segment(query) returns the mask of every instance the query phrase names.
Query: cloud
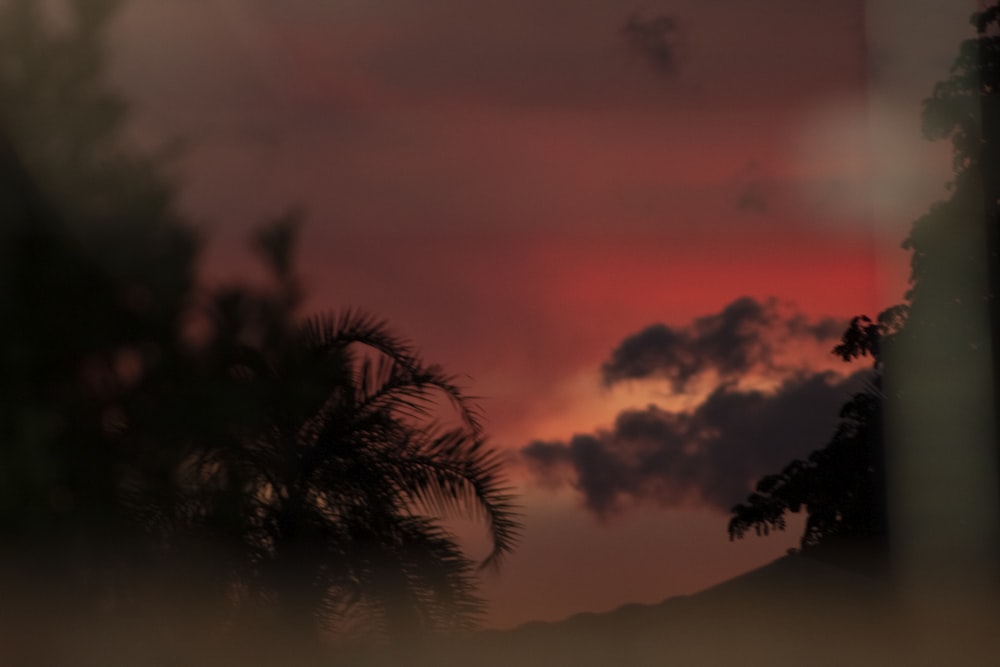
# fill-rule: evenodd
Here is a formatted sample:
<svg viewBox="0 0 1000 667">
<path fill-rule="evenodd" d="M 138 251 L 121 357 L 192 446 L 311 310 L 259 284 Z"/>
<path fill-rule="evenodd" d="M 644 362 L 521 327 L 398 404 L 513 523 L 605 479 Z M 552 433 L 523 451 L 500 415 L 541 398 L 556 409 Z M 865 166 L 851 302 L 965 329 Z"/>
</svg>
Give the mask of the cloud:
<svg viewBox="0 0 1000 667">
<path fill-rule="evenodd" d="M 677 37 L 679 30 L 675 18 L 667 15 L 659 15 L 648 18 L 644 18 L 637 14 L 632 14 L 622 28 L 621 31 L 629 46 L 647 62 L 660 75 L 674 75 L 677 69 L 678 57 Z"/>
<path fill-rule="evenodd" d="M 772 298 L 762 302 L 750 297 L 740 297 L 718 313 L 698 318 L 688 327 L 671 327 L 661 323 L 653 324 L 623 340 L 600 369 L 606 387 L 628 380 L 667 379 L 675 393 L 683 393 L 692 379 L 713 372 L 720 381 L 729 381 L 755 370 L 784 370 L 778 361 L 780 348 L 795 340 L 821 342 L 837 340 L 847 324 L 830 318 L 812 322 L 803 314 Z"/>
<path fill-rule="evenodd" d="M 575 435 L 567 442 L 533 442 L 521 449 L 521 455 L 538 480 L 552 484 L 571 483 L 582 496 L 584 506 L 599 517 L 606 517 L 637 502 L 650 502 L 664 506 L 700 505 L 726 511 L 745 497 L 757 479 L 822 446 L 834 432 L 839 406 L 863 387 L 871 372 L 861 371 L 845 378 L 831 372 L 803 373 L 785 380 L 775 391 L 739 390 L 729 383 L 720 386 L 692 412 L 670 412 L 653 405 L 621 412 L 611 429 Z"/>
<path fill-rule="evenodd" d="M 751 183 L 746 185 L 739 197 L 737 203 L 737 208 L 742 211 L 753 214 L 762 214 L 768 212 L 768 201 L 762 185 L 758 183 Z"/>
<path fill-rule="evenodd" d="M 734 187 L 738 192 L 735 198 L 736 209 L 751 214 L 763 214 L 768 212 L 770 205 L 771 192 L 762 176 L 761 169 L 757 162 L 749 160 L 734 176 Z"/>
</svg>

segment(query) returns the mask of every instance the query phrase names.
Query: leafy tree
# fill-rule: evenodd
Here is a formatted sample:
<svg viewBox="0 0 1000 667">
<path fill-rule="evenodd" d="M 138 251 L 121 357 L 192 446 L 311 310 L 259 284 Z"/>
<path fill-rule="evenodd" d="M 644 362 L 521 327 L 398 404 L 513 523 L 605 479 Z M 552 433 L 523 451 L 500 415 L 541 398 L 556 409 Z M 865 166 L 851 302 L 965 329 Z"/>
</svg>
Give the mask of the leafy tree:
<svg viewBox="0 0 1000 667">
<path fill-rule="evenodd" d="M 729 528 L 730 538 L 742 538 L 750 529 L 763 536 L 776 529 L 785 530 L 785 513 L 806 510 L 808 516 L 800 544 L 802 552 L 834 554 L 842 558 L 849 552 L 858 555 L 874 546 L 883 547 L 888 527 L 885 500 L 885 460 L 882 427 L 882 396 L 874 383 L 870 390 L 855 395 L 840 411 L 841 420 L 831 441 L 824 447 L 814 452 L 805 460 L 794 460 L 779 473 L 765 476 L 757 483 L 755 492 L 743 503 L 733 508 Z"/>
<path fill-rule="evenodd" d="M 990 368 L 990 317 L 997 326 L 997 208 L 1000 195 L 997 124 L 1000 120 L 1000 6 L 993 3 L 971 17 L 977 36 L 963 42 L 949 77 L 935 86 L 923 109 L 923 129 L 927 139 L 952 139 L 954 178 L 950 185 L 951 195 L 915 222 L 903 246 L 912 251 L 910 284 L 905 303 L 885 310 L 874 322 L 866 316 L 855 317 L 835 352 L 845 360 L 869 356 L 874 362 L 874 378 L 868 390 L 853 397 L 841 411 L 841 422 L 831 441 L 804 461 L 794 461 L 779 474 L 764 476 L 746 502 L 734 507 L 729 526 L 730 539 L 742 538 L 749 530 L 761 534 L 785 527 L 785 514 L 805 510 L 808 516 L 800 547 L 807 553 L 831 552 L 844 543 L 863 544 L 884 552 L 888 532 L 883 414 L 917 415 L 928 432 L 902 445 L 944 454 L 950 440 L 978 437 L 969 431 L 988 424 L 997 414 L 985 399 L 992 393 L 984 376 Z"/>
<path fill-rule="evenodd" d="M 46 577 L 78 570 L 99 589 L 110 576 L 111 564 L 140 533 L 121 480 L 134 479 L 147 453 L 122 447 L 117 435 L 130 420 L 124 404 L 134 392 L 151 391 L 179 351 L 179 332 L 192 295 L 195 238 L 174 210 L 158 161 L 128 150 L 120 139 L 125 104 L 103 84 L 102 35 L 117 2 L 76 0 L 65 4 L 71 22 L 57 30 L 36 1 L 11 0 L 0 6 L 0 107 L 3 189 L 0 216 L 0 307 L 5 323 L 0 330 L 0 349 L 4 372 L 0 382 L 0 434 L 4 464 L 0 469 L 0 511 L 6 543 L 30 565 L 47 569 Z"/>
</svg>

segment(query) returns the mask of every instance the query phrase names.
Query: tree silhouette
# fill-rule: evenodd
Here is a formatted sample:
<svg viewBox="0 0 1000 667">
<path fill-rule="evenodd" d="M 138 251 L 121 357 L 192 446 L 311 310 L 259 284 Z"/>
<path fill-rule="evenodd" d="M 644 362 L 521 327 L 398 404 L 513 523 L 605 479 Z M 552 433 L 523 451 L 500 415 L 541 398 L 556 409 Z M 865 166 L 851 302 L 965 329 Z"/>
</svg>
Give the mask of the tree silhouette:
<svg viewBox="0 0 1000 667">
<path fill-rule="evenodd" d="M 841 411 L 841 422 L 831 441 L 804 461 L 794 461 L 780 473 L 763 478 L 746 502 L 734 507 L 728 529 L 731 539 L 742 538 L 750 529 L 761 535 L 785 527 L 785 514 L 805 510 L 808 516 L 801 542 L 803 553 L 831 552 L 844 543 L 865 544 L 884 552 L 889 529 L 886 505 L 886 459 L 883 417 L 888 410 L 897 415 L 921 415 L 926 432 L 920 444 L 911 440 L 899 446 L 920 448 L 925 441 L 932 457 L 947 457 L 953 441 L 979 439 L 969 431 L 996 423 L 988 380 L 981 381 L 990 366 L 990 317 L 997 325 L 997 206 L 1000 199 L 997 133 L 1000 74 L 1000 7 L 993 3 L 971 16 L 976 36 L 963 42 L 948 78 L 937 84 L 923 106 L 923 134 L 930 140 L 949 138 L 952 142 L 954 175 L 948 200 L 934 204 L 929 212 L 916 221 L 902 246 L 912 252 L 910 284 L 905 303 L 886 310 L 874 321 L 865 316 L 855 317 L 834 352 L 846 360 L 869 356 L 874 362 L 874 377 L 868 390 L 853 397 Z"/>
<path fill-rule="evenodd" d="M 46 579 L 77 571 L 73 578 L 94 590 L 104 588 L 117 561 L 142 534 L 124 481 L 136 479 L 148 452 L 127 449 L 119 436 L 131 418 L 125 408 L 132 394 L 153 392 L 179 350 L 179 332 L 191 297 L 196 240 L 175 211 L 158 162 L 128 149 L 121 140 L 124 103 L 103 84 L 103 32 L 118 2 L 78 0 L 65 4 L 73 21 L 59 31 L 46 18 L 40 2 L 13 0 L 0 6 L 0 108 L 3 188 L 0 209 L 0 307 L 5 323 L 0 333 L 4 372 L 0 384 L 0 435 L 4 462 L 0 476 L 0 511 L 6 543 L 24 556 L 20 567 L 44 568 Z"/>
<path fill-rule="evenodd" d="M 874 382 L 868 391 L 856 394 L 840 411 L 841 420 L 831 441 L 824 447 L 814 452 L 805 460 L 794 460 L 779 473 L 765 476 L 757 483 L 755 492 L 743 503 L 733 508 L 729 528 L 730 539 L 742 538 L 750 529 L 763 536 L 776 529 L 785 530 L 785 513 L 805 510 L 808 516 L 800 544 L 802 551 L 815 555 L 828 554 L 843 558 L 863 555 L 870 561 L 872 556 L 883 556 L 869 550 L 884 548 L 888 527 L 885 492 L 885 458 L 882 428 L 883 409 L 882 394 Z M 879 565 L 877 561 L 867 566 Z"/>
<path fill-rule="evenodd" d="M 287 215 L 260 229 L 253 241 L 272 278 L 266 287 L 237 284 L 211 290 L 193 284 L 198 240 L 175 209 L 161 158 L 131 150 L 121 137 L 126 105 L 103 84 L 103 34 L 120 1 L 68 0 L 69 27 L 55 28 L 34 0 L 13 0 L 0 6 L 0 291 L 2 373 L 0 396 L 0 574 L 39 586 L 45 581 L 80 615 L 107 608 L 124 615 L 144 593 L 191 592 L 213 621 L 251 624 L 259 612 L 282 620 L 301 637 L 363 623 L 389 633 L 468 628 L 483 605 L 475 592 L 478 567 L 497 566 L 518 539 L 517 513 L 503 476 L 501 456 L 487 444 L 476 406 L 441 368 L 428 364 L 384 323 L 358 311 L 302 320 L 298 313 L 302 291 L 292 264 L 297 216 Z M 462 514 L 485 522 L 493 547 L 477 566 L 440 520 Z"/>
<path fill-rule="evenodd" d="M 210 374 L 230 386 L 220 392 L 239 399 L 219 425 L 226 431 L 198 448 L 191 474 L 201 482 L 194 509 L 202 528 L 246 546 L 237 580 L 244 602 L 277 601 L 289 620 L 302 626 L 331 625 L 361 616 L 390 632 L 469 628 L 482 606 L 475 592 L 475 566 L 435 517 L 463 514 L 486 520 L 493 546 L 480 566 L 496 566 L 514 545 L 518 531 L 513 498 L 504 486 L 500 454 L 486 446 L 477 408 L 439 367 L 423 363 L 409 344 L 391 334 L 385 324 L 355 310 L 298 323 L 290 315 L 299 292 L 289 264 L 293 219 L 284 219 L 259 237 L 277 286 L 271 294 L 253 294 L 240 288 L 215 295 L 213 336 L 205 349 Z"/>
</svg>

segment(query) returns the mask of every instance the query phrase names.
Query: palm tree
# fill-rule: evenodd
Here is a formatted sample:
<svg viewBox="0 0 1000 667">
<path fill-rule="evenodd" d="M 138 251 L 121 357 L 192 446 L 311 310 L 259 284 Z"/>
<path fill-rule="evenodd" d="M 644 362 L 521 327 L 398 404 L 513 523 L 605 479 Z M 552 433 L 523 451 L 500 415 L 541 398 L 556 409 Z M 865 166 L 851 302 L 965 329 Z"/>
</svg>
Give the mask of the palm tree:
<svg viewBox="0 0 1000 667">
<path fill-rule="evenodd" d="M 475 593 L 477 568 L 496 567 L 516 544 L 519 528 L 514 500 L 503 478 L 501 453 L 487 446 L 477 407 L 441 368 L 424 363 L 408 343 L 392 334 L 385 323 L 355 310 L 298 323 L 290 315 L 298 292 L 287 259 L 292 233 L 288 219 L 258 239 L 278 280 L 279 290 L 269 296 L 250 294 L 244 289 L 218 293 L 214 302 L 215 336 L 206 349 L 217 385 L 210 385 L 212 414 L 198 420 L 200 433 L 214 436 L 194 447 L 185 467 L 193 494 L 179 506 L 183 521 L 236 546 L 232 582 L 241 606 L 270 605 L 300 629 L 342 630 L 362 622 L 392 634 L 420 630 L 451 630 L 472 627 L 483 605 Z M 492 549 L 478 564 L 468 557 L 439 519 L 461 515 L 484 521 L 491 539 Z M 221 428 L 205 430 L 204 424 L 215 420 Z M 220 397 L 230 396 L 228 411 Z"/>
</svg>

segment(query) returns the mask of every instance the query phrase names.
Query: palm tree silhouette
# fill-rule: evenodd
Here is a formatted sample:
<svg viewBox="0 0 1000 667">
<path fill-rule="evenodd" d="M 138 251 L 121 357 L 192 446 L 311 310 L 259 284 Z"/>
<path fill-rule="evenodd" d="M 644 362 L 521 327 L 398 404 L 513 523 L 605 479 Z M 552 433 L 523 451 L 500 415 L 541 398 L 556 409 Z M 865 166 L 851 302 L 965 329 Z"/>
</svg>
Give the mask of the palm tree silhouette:
<svg viewBox="0 0 1000 667">
<path fill-rule="evenodd" d="M 288 262 L 295 222 L 287 218 L 258 236 L 259 246 L 277 279 L 277 291 L 255 294 L 243 288 L 217 293 L 213 309 L 215 336 L 206 349 L 213 412 L 195 420 L 202 438 L 185 469 L 195 493 L 182 508 L 181 522 L 196 526 L 217 541 L 239 545 L 232 565 L 241 606 L 270 605 L 300 629 L 343 629 L 362 622 L 392 634 L 422 630 L 451 630 L 472 627 L 483 605 L 475 593 L 477 566 L 437 517 L 465 516 L 484 521 L 493 546 L 477 567 L 496 566 L 516 544 L 519 528 L 513 496 L 504 482 L 500 452 L 487 446 L 477 406 L 440 367 L 424 363 L 409 343 L 393 335 L 385 323 L 357 310 L 297 323 L 293 316 L 298 290 Z M 219 396 L 229 396 L 229 408 L 219 411 Z M 193 399 L 188 414 L 197 415 L 199 398 Z M 219 428 L 203 428 L 214 420 Z"/>
</svg>

